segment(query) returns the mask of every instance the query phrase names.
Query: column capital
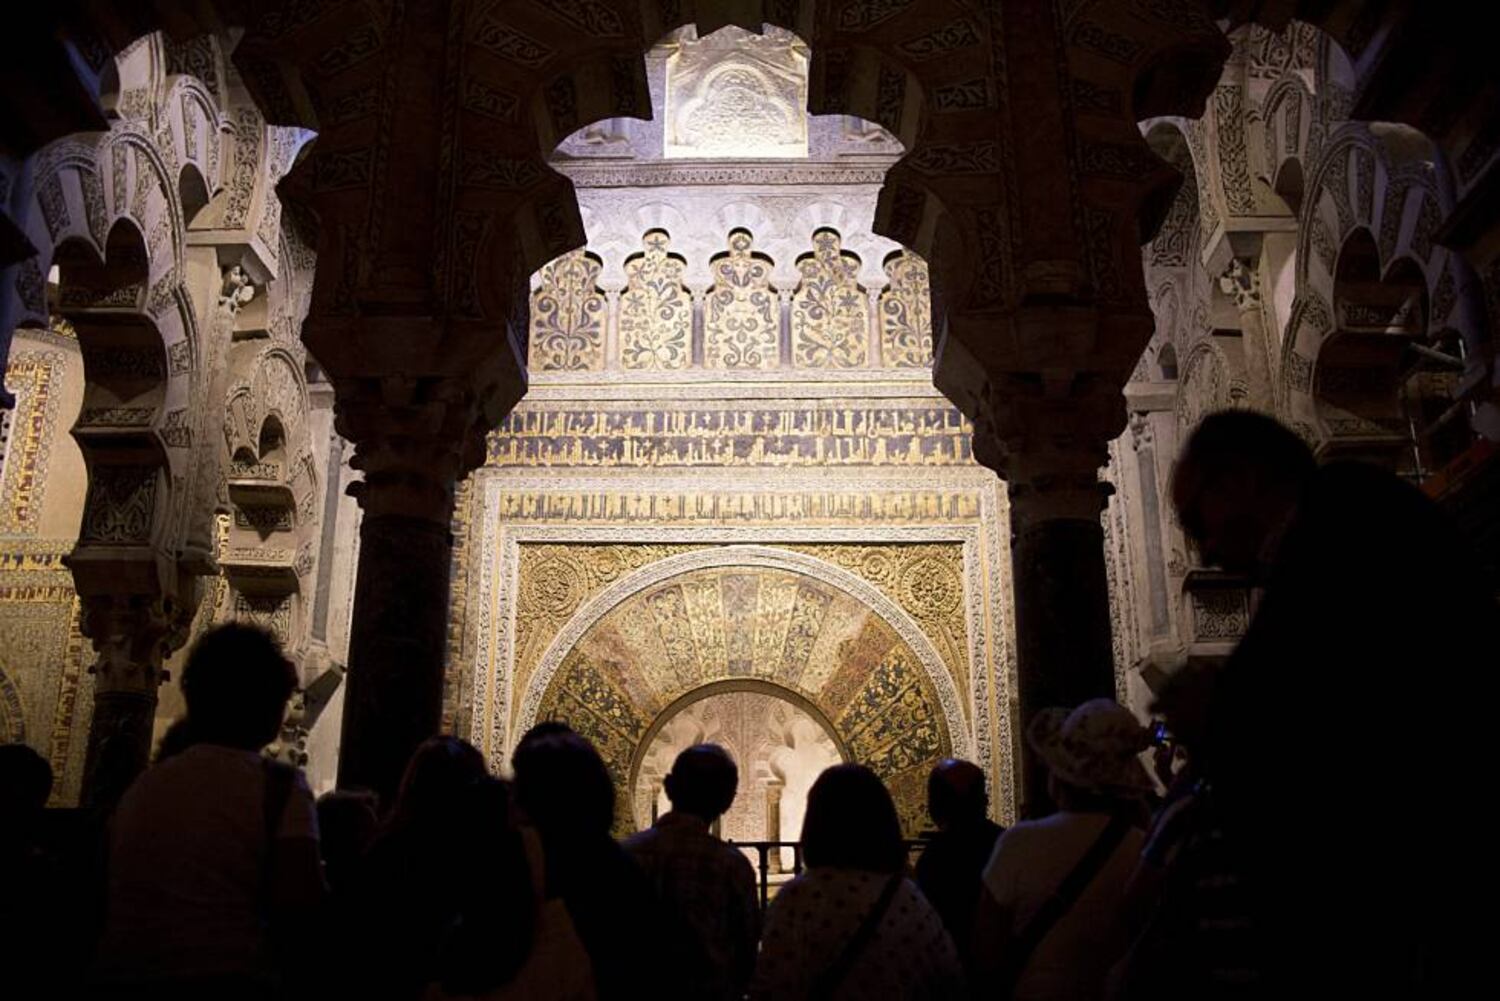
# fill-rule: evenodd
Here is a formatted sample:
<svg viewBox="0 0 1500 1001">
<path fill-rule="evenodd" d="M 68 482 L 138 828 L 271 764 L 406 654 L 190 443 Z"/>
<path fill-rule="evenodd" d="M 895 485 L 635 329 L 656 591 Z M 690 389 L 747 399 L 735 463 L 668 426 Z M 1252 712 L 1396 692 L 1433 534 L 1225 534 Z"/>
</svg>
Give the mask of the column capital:
<svg viewBox="0 0 1500 1001">
<path fill-rule="evenodd" d="M 1242 257 L 1232 257 L 1218 280 L 1220 290 L 1232 300 L 1237 310 L 1242 313 L 1260 308 L 1262 301 L 1260 273 L 1255 261 Z"/>
<path fill-rule="evenodd" d="M 1017 453 L 1008 464 L 1012 520 L 1019 532 L 1048 521 L 1071 520 L 1097 523 L 1113 490 L 1112 486 L 1098 475 L 1108 460 L 1108 450 L 1102 446 L 1096 448 L 1055 449 Z"/>
<path fill-rule="evenodd" d="M 1131 444 L 1134 450 L 1138 452 L 1145 448 L 1151 447 L 1154 443 L 1154 431 L 1152 427 L 1149 412 L 1137 410 L 1131 412 L 1129 419 L 1129 428 L 1131 435 Z"/>
<path fill-rule="evenodd" d="M 351 484 L 348 492 L 360 502 L 366 516 L 396 515 L 429 521 L 447 527 L 452 517 L 454 488 L 460 479 L 483 462 L 487 433 L 504 413 L 495 414 L 482 391 L 455 377 L 415 378 L 396 376 L 336 381 L 335 427 L 356 448 L 350 466 L 363 472 L 363 480 Z"/>
<path fill-rule="evenodd" d="M 1099 477 L 1099 471 L 1109 461 L 1108 443 L 1125 429 L 1124 397 L 1074 373 L 1058 373 L 1030 392 L 1020 385 L 1009 386 L 1010 393 L 988 385 L 977 413 L 972 448 L 976 460 L 998 473 L 1007 482 L 1012 505 L 1011 517 L 1019 531 L 1041 522 L 1060 520 L 1097 521 L 1113 488 Z"/>
<path fill-rule="evenodd" d="M 163 679 L 161 667 L 165 658 L 180 641 L 178 635 L 183 629 L 182 618 L 171 601 L 161 596 L 114 594 L 91 594 L 80 597 L 80 632 L 91 640 L 95 650 L 95 658 L 88 671 L 96 677 L 96 692 L 126 691 L 153 695 Z"/>
<path fill-rule="evenodd" d="M 149 760 L 159 685 L 165 678 L 161 663 L 170 652 L 186 641 L 197 602 L 180 601 L 169 596 L 136 594 L 88 594 L 81 598 L 81 630 L 93 643 L 97 657 L 88 670 L 95 676 L 94 708 L 85 762 L 83 793 L 85 806 L 102 811 L 110 810 Z M 185 583 L 197 591 L 199 578 L 188 576 Z"/>
</svg>

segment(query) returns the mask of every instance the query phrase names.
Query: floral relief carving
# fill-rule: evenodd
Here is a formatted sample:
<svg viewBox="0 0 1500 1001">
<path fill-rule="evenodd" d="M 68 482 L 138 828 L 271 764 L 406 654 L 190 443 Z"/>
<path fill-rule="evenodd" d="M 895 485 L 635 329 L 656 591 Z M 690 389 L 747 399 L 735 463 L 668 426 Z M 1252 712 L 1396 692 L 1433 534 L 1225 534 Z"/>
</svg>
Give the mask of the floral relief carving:
<svg viewBox="0 0 1500 1001">
<path fill-rule="evenodd" d="M 619 319 L 621 363 L 628 370 L 654 369 L 673 370 L 685 368 L 689 364 L 692 321 L 691 300 L 681 280 L 686 261 L 681 257 L 668 251 L 670 241 L 667 232 L 658 229 L 647 232 L 643 241 L 646 248 L 626 261 L 627 286 L 621 297 Z"/>
<path fill-rule="evenodd" d="M 159 470 L 155 467 L 130 465 L 112 466 L 97 466 L 90 471 L 88 498 L 79 539 L 80 544 L 144 543 L 149 541 L 154 513 Z"/>
<path fill-rule="evenodd" d="M 851 368 L 866 365 L 868 353 L 868 302 L 866 294 L 857 283 L 858 258 L 842 250 L 840 233 L 831 229 L 821 229 L 813 234 L 813 253 L 803 257 L 797 264 L 802 280 L 793 295 L 791 325 L 793 360 L 799 368 Z"/>
<path fill-rule="evenodd" d="M 596 285 L 602 266 L 598 258 L 582 251 L 575 251 L 554 260 L 542 269 L 540 286 L 532 296 L 530 327 L 530 366 L 535 371 L 593 371 L 603 368 L 604 344 L 604 322 L 607 310 L 606 296 Z"/>
<path fill-rule="evenodd" d="M 704 362 L 710 368 L 765 369 L 775 367 L 779 360 L 779 312 L 777 295 L 769 286 L 771 263 L 769 259 L 752 251 L 753 237 L 747 230 L 736 230 L 729 235 L 729 252 L 716 258 L 712 267 L 715 281 L 706 301 Z"/>
<path fill-rule="evenodd" d="M 930 283 L 926 262 L 916 255 L 903 252 L 887 260 L 886 271 L 891 283 L 880 294 L 879 309 L 882 362 L 887 367 L 910 368 L 930 368 L 933 358 L 933 339 L 931 323 Z"/>
</svg>

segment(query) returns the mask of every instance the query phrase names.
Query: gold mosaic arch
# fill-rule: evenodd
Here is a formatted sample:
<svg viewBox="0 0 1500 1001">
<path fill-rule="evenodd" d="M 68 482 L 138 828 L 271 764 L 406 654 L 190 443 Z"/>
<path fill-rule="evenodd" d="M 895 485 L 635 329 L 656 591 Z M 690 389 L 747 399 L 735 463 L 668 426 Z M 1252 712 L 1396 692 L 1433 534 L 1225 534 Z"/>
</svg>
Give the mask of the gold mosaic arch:
<svg viewBox="0 0 1500 1001">
<path fill-rule="evenodd" d="M 595 743 L 617 782 L 617 819 L 622 830 L 632 825 L 630 777 L 636 756 L 655 723 L 672 705 L 702 689 L 729 681 L 765 682 L 804 698 L 828 722 L 851 758 L 871 766 L 889 785 L 908 832 L 924 827 L 924 781 L 933 763 L 967 744 L 967 734 L 955 734 L 946 703 L 931 671 L 932 650 L 916 650 L 924 641 L 871 606 L 880 603 L 789 563 L 722 561 L 653 577 L 616 600 L 573 639 L 553 671 L 539 671 L 532 681 L 518 730 L 540 719 L 563 719 Z"/>
</svg>

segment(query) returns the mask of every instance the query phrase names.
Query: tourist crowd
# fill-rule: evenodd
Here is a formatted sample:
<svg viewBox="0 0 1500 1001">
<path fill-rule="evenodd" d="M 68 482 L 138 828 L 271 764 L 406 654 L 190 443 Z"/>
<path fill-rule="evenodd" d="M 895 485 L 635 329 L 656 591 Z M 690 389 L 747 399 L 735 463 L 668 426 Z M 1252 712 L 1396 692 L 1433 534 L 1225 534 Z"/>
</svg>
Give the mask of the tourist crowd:
<svg viewBox="0 0 1500 1001">
<path fill-rule="evenodd" d="M 95 997 L 156 999 L 379 998 L 441 999 L 828 998 L 1200 999 L 1317 996 L 1456 996 L 1480 949 L 1475 924 L 1444 900 L 1478 872 L 1484 824 L 1467 820 L 1482 723 L 1452 686 L 1481 668 L 1496 612 L 1452 531 L 1417 490 L 1365 466 L 1316 464 L 1301 441 L 1269 418 L 1229 412 L 1203 421 L 1176 468 L 1172 502 L 1205 560 L 1248 577 L 1258 597 L 1246 636 L 1222 666 L 1182 665 L 1157 692 L 1156 727 L 1107 698 L 1035 714 L 1024 728 L 1028 750 L 1047 765 L 1047 807 L 1003 830 L 993 821 L 982 768 L 946 759 L 931 771 L 927 805 L 936 830 L 912 866 L 892 796 L 875 773 L 855 762 L 827 768 L 810 789 L 801 836 L 805 871 L 780 886 L 763 913 L 753 866 L 713 831 L 736 797 L 738 769 L 725 750 L 707 743 L 682 751 L 663 784 L 672 809 L 621 842 L 614 780 L 593 745 L 561 721 L 541 722 L 517 742 L 508 781 L 494 777 L 478 750 L 454 736 L 432 737 L 417 750 L 390 805 L 353 790 L 313 798 L 300 773 L 260 753 L 277 735 L 296 675 L 268 633 L 235 623 L 205 633 L 191 653 L 181 683 L 188 710 L 113 813 L 99 866 L 98 925 L 68 944 L 79 983 Z M 38 754 L 16 745 L 0 748 L 4 938 L 12 970 L 54 963 L 43 979 L 59 997 L 58 902 L 87 899 L 87 879 L 57 864 L 39 826 L 51 772 Z M 1399 715 L 1441 722 L 1441 731 L 1404 739 L 1390 724 L 1395 679 L 1412 679 Z M 1402 819 L 1415 797 L 1457 812 Z"/>
</svg>

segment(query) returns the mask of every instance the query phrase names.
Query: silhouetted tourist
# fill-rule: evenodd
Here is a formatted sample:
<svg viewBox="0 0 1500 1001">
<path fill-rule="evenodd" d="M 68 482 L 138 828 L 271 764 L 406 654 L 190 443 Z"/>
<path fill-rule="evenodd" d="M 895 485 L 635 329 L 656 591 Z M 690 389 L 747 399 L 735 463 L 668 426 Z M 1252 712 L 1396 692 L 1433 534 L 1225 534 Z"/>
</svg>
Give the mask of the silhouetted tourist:
<svg viewBox="0 0 1500 1001">
<path fill-rule="evenodd" d="M 459 823 L 452 832 L 448 848 L 462 874 L 455 912 L 445 934 L 440 953 L 437 982 L 427 989 L 428 1001 L 454 1001 L 461 998 L 506 1001 L 591 1001 L 595 996 L 590 962 L 562 900 L 545 900 L 542 894 L 543 867 L 540 844 L 534 833 L 516 826 L 508 785 L 494 778 L 481 778 L 463 790 Z"/>
<path fill-rule="evenodd" d="M 318 798 L 316 805 L 325 878 L 330 890 L 337 900 L 350 892 L 379 826 L 376 795 L 366 790 L 334 790 Z"/>
<path fill-rule="evenodd" d="M 628 839 L 624 845 L 646 874 L 661 897 L 683 917 L 709 962 L 706 979 L 684 985 L 683 997 L 710 999 L 741 998 L 754 967 L 759 930 L 759 909 L 754 871 L 746 857 L 710 832 L 710 825 L 731 807 L 736 794 L 738 775 L 736 764 L 721 746 L 705 744 L 688 748 L 679 754 L 663 784 L 673 809 L 658 818 L 653 827 Z"/>
<path fill-rule="evenodd" d="M 1155 816 L 1127 890 L 1126 917 L 1136 936 L 1133 947 L 1112 976 L 1114 998 L 1260 997 L 1261 948 L 1251 914 L 1243 865 L 1227 840 L 1211 786 L 1200 776 L 1198 764 L 1206 735 L 1208 705 L 1216 672 L 1211 666 L 1189 664 L 1172 675 L 1158 693 L 1152 710 L 1162 715 L 1170 734 L 1168 745 L 1178 766 L 1174 774 L 1161 770 L 1167 793 Z"/>
<path fill-rule="evenodd" d="M 25 744 L 0 744 L 0 944 L 0 950 L 10 957 L 5 988 L 19 998 L 57 996 L 63 969 L 57 962 L 71 946 L 66 934 L 73 922 L 68 909 L 79 901 L 62 885 L 66 877 L 63 860 L 47 845 L 42 826 L 44 809 L 53 785 L 53 772 L 46 758 Z"/>
<path fill-rule="evenodd" d="M 172 722 L 163 733 L 157 744 L 155 761 L 160 762 L 177 755 L 197 742 L 189 719 L 184 716 Z"/>
<path fill-rule="evenodd" d="M 42 815 L 53 785 L 52 767 L 43 756 L 26 744 L 0 744 L 0 847 L 8 853 L 32 854 L 42 850 L 36 839 Z"/>
<path fill-rule="evenodd" d="M 984 874 L 984 889 L 975 921 L 974 953 L 981 995 L 1040 1001 L 1089 1001 L 1104 996 L 1109 972 L 1131 941 L 1124 913 L 1125 892 L 1144 840 L 1139 828 L 1142 798 L 1154 787 L 1138 755 L 1149 747 L 1150 735 L 1128 710 L 1111 700 L 1098 698 L 1071 710 L 1052 709 L 1037 713 L 1027 728 L 1027 742 L 1048 766 L 1048 791 L 1059 810 L 1047 817 L 1016 823 L 1001 836 Z"/>
<path fill-rule="evenodd" d="M 904 875 L 906 858 L 899 820 L 890 795 L 876 775 L 863 765 L 845 764 L 825 769 L 809 791 L 802 835 L 807 871 L 781 888 L 768 909 L 761 952 L 750 992 L 750 998 L 926 999 L 964 997 L 962 975 L 956 951 L 936 911 Z"/>
<path fill-rule="evenodd" d="M 928 842 L 916 865 L 916 883 L 941 917 L 967 968 L 972 939 L 972 923 L 981 890 L 981 876 L 1003 829 L 987 817 L 988 801 L 984 771 L 968 761 L 945 759 L 932 769 L 928 783 L 928 812 L 939 832 Z"/>
<path fill-rule="evenodd" d="M 686 930 L 664 908 L 647 877 L 610 834 L 615 820 L 615 792 L 610 773 L 590 742 L 570 730 L 555 730 L 541 735 L 529 734 L 519 743 L 513 757 L 517 804 L 540 836 L 544 850 L 546 898 L 562 900 L 590 958 L 599 995 L 604 998 L 633 998 L 674 994 L 685 971 L 696 976 L 704 960 L 686 939 Z"/>
<path fill-rule="evenodd" d="M 532 726 L 518 739 L 514 753 L 534 742 L 548 737 L 575 734 L 575 730 L 566 722 L 550 719 L 539 721 Z"/>
<path fill-rule="evenodd" d="M 362 988 L 383 997 L 407 998 L 420 996 L 427 984 L 437 978 L 440 947 L 457 910 L 467 875 L 453 849 L 455 833 L 464 821 L 469 787 L 489 774 L 483 756 L 471 744 L 452 736 L 436 736 L 421 743 L 406 766 L 394 804 L 369 849 L 352 900 L 359 931 L 353 938 L 366 952 L 357 972 L 369 979 Z"/>
<path fill-rule="evenodd" d="M 269 633 L 249 625 L 229 624 L 211 630 L 198 641 L 183 672 L 182 686 L 193 743 L 144 772 L 122 796 L 109 832 L 107 915 L 95 973 L 107 997 L 254 999 L 275 996 L 284 970 L 290 975 L 299 967 L 297 950 L 311 948 L 306 932 L 323 894 L 314 803 L 300 772 L 260 756 L 260 750 L 277 736 L 297 674 Z"/>
<path fill-rule="evenodd" d="M 1492 855 L 1477 818 L 1449 814 L 1445 822 L 1405 826 L 1400 852 L 1371 835 L 1371 806 L 1420 793 L 1423 801 L 1459 805 L 1484 781 L 1478 766 L 1491 755 L 1482 738 L 1489 727 L 1471 687 L 1490 674 L 1498 616 L 1456 532 L 1424 493 L 1389 472 L 1360 463 L 1334 462 L 1319 468 L 1302 439 L 1265 415 L 1226 411 L 1207 417 L 1189 439 L 1174 476 L 1172 495 L 1181 523 L 1207 562 L 1247 576 L 1262 590 L 1248 630 L 1214 685 L 1198 767 L 1210 788 L 1225 837 L 1241 860 L 1261 965 L 1261 990 L 1268 994 L 1403 993 L 1407 996 L 1451 996 L 1467 989 L 1460 971 L 1485 954 L 1472 923 L 1447 901 Z M 1233 968 L 1230 983 L 1210 984 L 1232 990 L 1247 972 Z M 1195 997 L 1212 996 L 1200 983 L 1182 989 Z"/>
</svg>

